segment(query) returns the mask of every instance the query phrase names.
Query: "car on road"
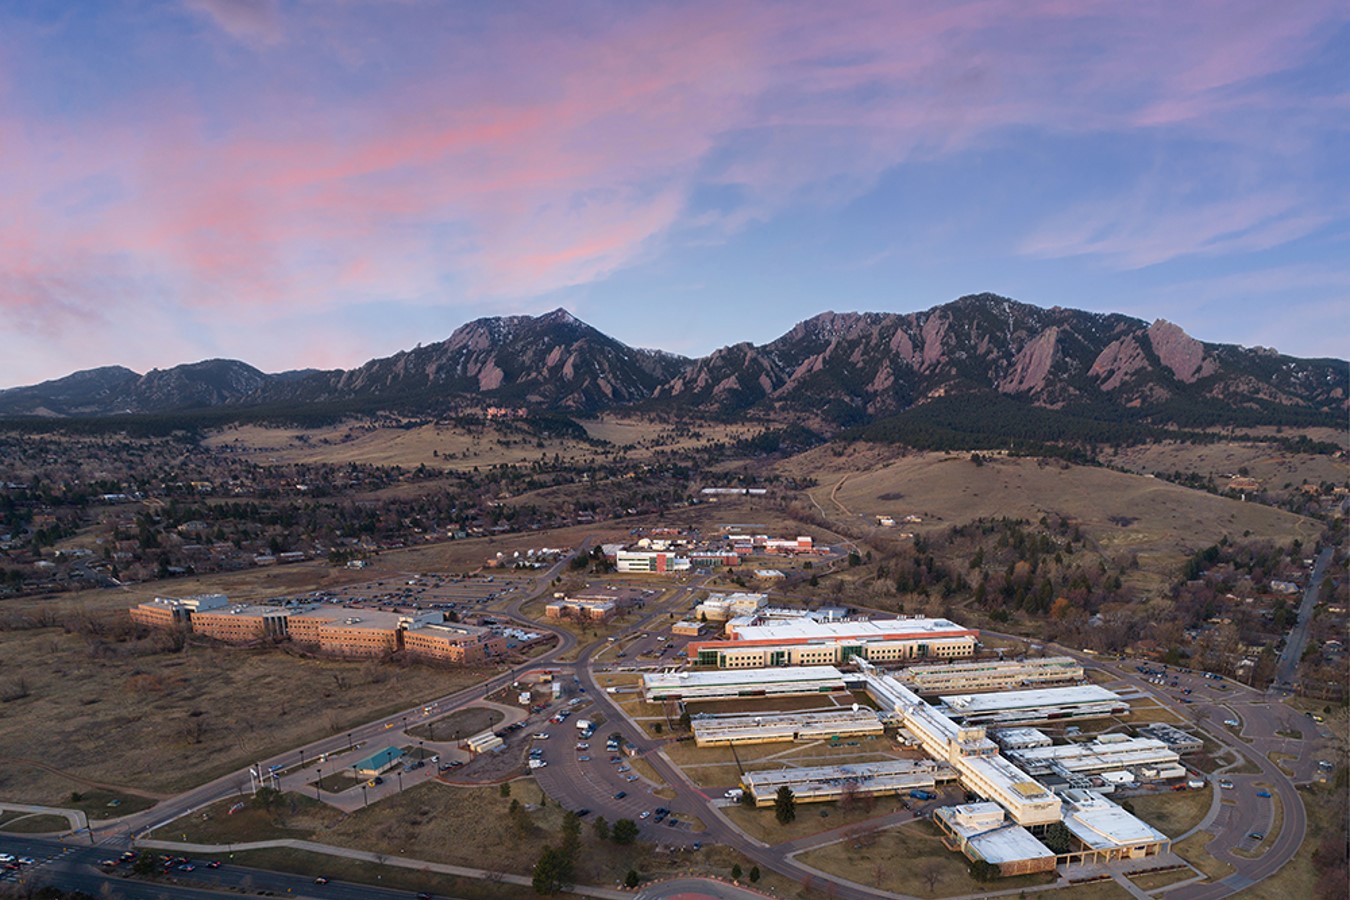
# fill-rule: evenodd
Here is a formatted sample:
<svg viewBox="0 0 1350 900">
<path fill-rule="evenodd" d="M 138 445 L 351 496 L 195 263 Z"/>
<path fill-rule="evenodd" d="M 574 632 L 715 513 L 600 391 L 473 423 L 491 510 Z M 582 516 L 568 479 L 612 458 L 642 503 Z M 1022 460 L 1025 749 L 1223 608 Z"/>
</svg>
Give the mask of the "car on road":
<svg viewBox="0 0 1350 900">
<path fill-rule="evenodd" d="M 1220 788 L 1225 789 L 1231 789 L 1234 787 L 1234 783 L 1230 779 L 1224 778 L 1225 779 L 1220 779 L 1219 784 Z"/>
<path fill-rule="evenodd" d="M 1223 724 L 1228 727 L 1233 728 L 1237 728 L 1240 726 L 1240 722 L 1236 719 L 1231 718 L 1224 720 Z"/>
<path fill-rule="evenodd" d="M 1257 797 L 1269 799 L 1273 796 L 1269 791 L 1265 790 L 1261 790 L 1256 793 Z"/>
<path fill-rule="evenodd" d="M 1247 837 L 1252 840 L 1259 841 L 1263 840 L 1265 835 L 1261 832 L 1257 831 L 1253 831 L 1248 834 Z"/>
<path fill-rule="evenodd" d="M 329 879 L 324 876 L 319 876 L 314 879 L 314 884 L 319 885 L 324 885 L 329 883 Z"/>
</svg>

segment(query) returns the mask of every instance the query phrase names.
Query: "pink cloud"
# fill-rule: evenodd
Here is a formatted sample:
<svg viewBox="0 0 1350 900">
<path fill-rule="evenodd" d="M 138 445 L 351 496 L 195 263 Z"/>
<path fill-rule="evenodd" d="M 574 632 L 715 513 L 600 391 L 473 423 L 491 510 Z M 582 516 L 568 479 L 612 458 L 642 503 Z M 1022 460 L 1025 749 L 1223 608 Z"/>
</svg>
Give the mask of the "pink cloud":
<svg viewBox="0 0 1350 900">
<path fill-rule="evenodd" d="M 682 228 L 722 236 L 797 203 L 844 204 L 907 160 L 941 158 L 1015 127 L 1086 133 L 1179 127 L 1253 143 L 1269 137 L 1232 124 L 1254 105 L 1279 101 L 1248 85 L 1297 64 L 1322 23 L 1345 18 L 1331 4 L 1151 4 L 994 0 L 960 3 L 858 4 L 847 13 L 816 3 L 625 8 L 609 20 L 577 23 L 555 10 L 494 16 L 460 32 L 433 8 L 409 66 L 371 67 L 371 82 L 332 90 L 307 74 L 318 62 L 367 74 L 370 60 L 414 46 L 406 33 L 389 41 L 329 22 L 331 3 L 280 9 L 265 0 L 184 0 L 188 8 L 242 42 L 280 48 L 287 33 L 322 36 L 269 54 L 266 93 L 222 94 L 219 108 L 177 88 L 145 88 L 115 111 L 50 121 L 0 105 L 0 147 L 12 176 L 0 175 L 0 305 L 57 331 L 69 327 L 70 310 L 154 310 L 154 305 L 125 299 L 138 292 L 171 298 L 208 326 L 240 318 L 263 324 L 278 310 L 316 310 L 392 297 L 411 302 L 445 302 L 450 295 L 525 298 L 596 280 L 647 257 Z M 1097 254 L 1129 267 L 1186 254 L 1256 249 L 1308 233 L 1319 217 L 1300 213 L 1300 194 L 1290 188 L 1240 200 L 1172 205 L 1159 199 L 1127 209 L 1123 222 L 1073 209 L 1042 225 L 1023 247 L 1032 256 Z M 731 209 L 691 210 L 697 187 L 707 182 L 735 185 L 744 199 Z M 52 200 L 91 180 L 116 185 L 103 200 L 61 206 Z"/>
<path fill-rule="evenodd" d="M 183 0 L 184 7 L 203 16 L 236 39 L 247 43 L 261 45 L 273 45 L 280 42 L 284 35 L 278 0 Z"/>
</svg>

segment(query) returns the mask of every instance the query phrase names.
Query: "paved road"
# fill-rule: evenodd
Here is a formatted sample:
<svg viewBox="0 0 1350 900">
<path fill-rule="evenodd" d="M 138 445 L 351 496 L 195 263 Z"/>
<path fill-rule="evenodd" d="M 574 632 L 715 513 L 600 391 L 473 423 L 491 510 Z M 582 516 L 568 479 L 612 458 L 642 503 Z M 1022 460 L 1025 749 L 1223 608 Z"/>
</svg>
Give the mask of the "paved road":
<svg viewBox="0 0 1350 900">
<path fill-rule="evenodd" d="M 176 871 L 144 880 L 129 878 L 119 870 L 105 871 L 98 863 L 110 854 L 107 848 L 90 847 L 37 838 L 19 838 L 6 835 L 0 838 L 0 848 L 16 856 L 31 856 L 39 862 L 8 881 L 36 887 L 52 883 L 66 890 L 82 890 L 96 897 L 122 898 L 126 900 L 220 900 L 224 889 L 236 895 L 241 892 L 260 893 L 266 891 L 279 896 L 328 900 L 406 900 L 414 896 L 412 892 L 335 881 L 319 886 L 310 877 L 230 865 L 213 870 L 200 865 L 191 873 Z"/>
<path fill-rule="evenodd" d="M 1326 571 L 1334 552 L 1334 547 L 1328 546 L 1322 550 L 1317 559 L 1308 585 L 1299 608 L 1296 621 L 1288 637 L 1276 669 L 1275 684 L 1279 686 L 1292 685 L 1307 640 L 1314 609 Z"/>
</svg>

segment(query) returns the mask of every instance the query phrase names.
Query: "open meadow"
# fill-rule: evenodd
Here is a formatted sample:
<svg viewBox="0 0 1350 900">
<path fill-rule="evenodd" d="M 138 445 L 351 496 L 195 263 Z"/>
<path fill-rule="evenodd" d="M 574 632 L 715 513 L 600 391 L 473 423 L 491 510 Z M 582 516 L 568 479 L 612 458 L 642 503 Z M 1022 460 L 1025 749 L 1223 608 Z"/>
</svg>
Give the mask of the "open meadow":
<svg viewBox="0 0 1350 900">
<path fill-rule="evenodd" d="M 632 459 L 646 459 L 658 451 L 683 451 L 719 442 L 729 443 L 754 435 L 761 428 L 744 424 L 704 423 L 676 426 L 636 416 L 610 416 L 579 422 L 591 441 L 605 441 L 609 447 L 576 439 L 526 434 L 508 421 L 469 428 L 453 424 L 381 425 L 355 420 L 318 428 L 272 427 L 257 425 L 240 425 L 222 429 L 203 441 L 208 448 L 223 449 L 260 463 L 356 463 L 374 465 L 468 470 L 477 467 L 529 464 L 542 458 L 575 461 L 598 458 L 607 451 L 622 451 Z"/>
<path fill-rule="evenodd" d="M 1254 534 L 1284 545 L 1297 537 L 1310 544 L 1321 531 L 1320 523 L 1277 509 L 1219 497 L 1149 477 L 1053 461 L 1018 458 L 992 458 L 978 466 L 968 454 L 916 453 L 901 455 L 869 449 L 851 450 L 836 458 L 831 448 L 820 448 L 789 462 L 793 467 L 815 463 L 820 484 L 809 492 L 811 500 L 828 518 L 856 532 L 864 529 L 882 539 L 897 531 L 930 532 L 982 518 L 1021 518 L 1035 522 L 1043 516 L 1072 518 L 1104 555 L 1136 554 L 1145 570 L 1175 565 L 1187 554 L 1228 536 L 1235 539 Z M 919 516 L 920 522 L 883 529 L 875 528 L 876 516 Z"/>
</svg>

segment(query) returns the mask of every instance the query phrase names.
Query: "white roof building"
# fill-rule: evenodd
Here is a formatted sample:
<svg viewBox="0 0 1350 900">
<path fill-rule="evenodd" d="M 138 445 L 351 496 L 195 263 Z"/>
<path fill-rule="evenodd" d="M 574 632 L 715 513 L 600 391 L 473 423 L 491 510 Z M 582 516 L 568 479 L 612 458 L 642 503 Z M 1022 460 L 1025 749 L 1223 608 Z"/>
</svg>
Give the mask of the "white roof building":
<svg viewBox="0 0 1350 900">
<path fill-rule="evenodd" d="M 644 697 L 651 703 L 671 699 L 710 699 L 780 695 L 828 693 L 845 689 L 843 672 L 832 666 L 813 666 L 809 667 L 711 671 L 705 672 L 650 673 L 643 676 Z"/>
<path fill-rule="evenodd" d="M 1161 852 L 1171 843 L 1168 837 L 1095 791 L 1087 790 L 1067 790 L 1062 793 L 1065 804 L 1064 823 L 1074 837 L 1089 850 L 1104 852 L 1110 858 L 1137 858 Z"/>
</svg>

